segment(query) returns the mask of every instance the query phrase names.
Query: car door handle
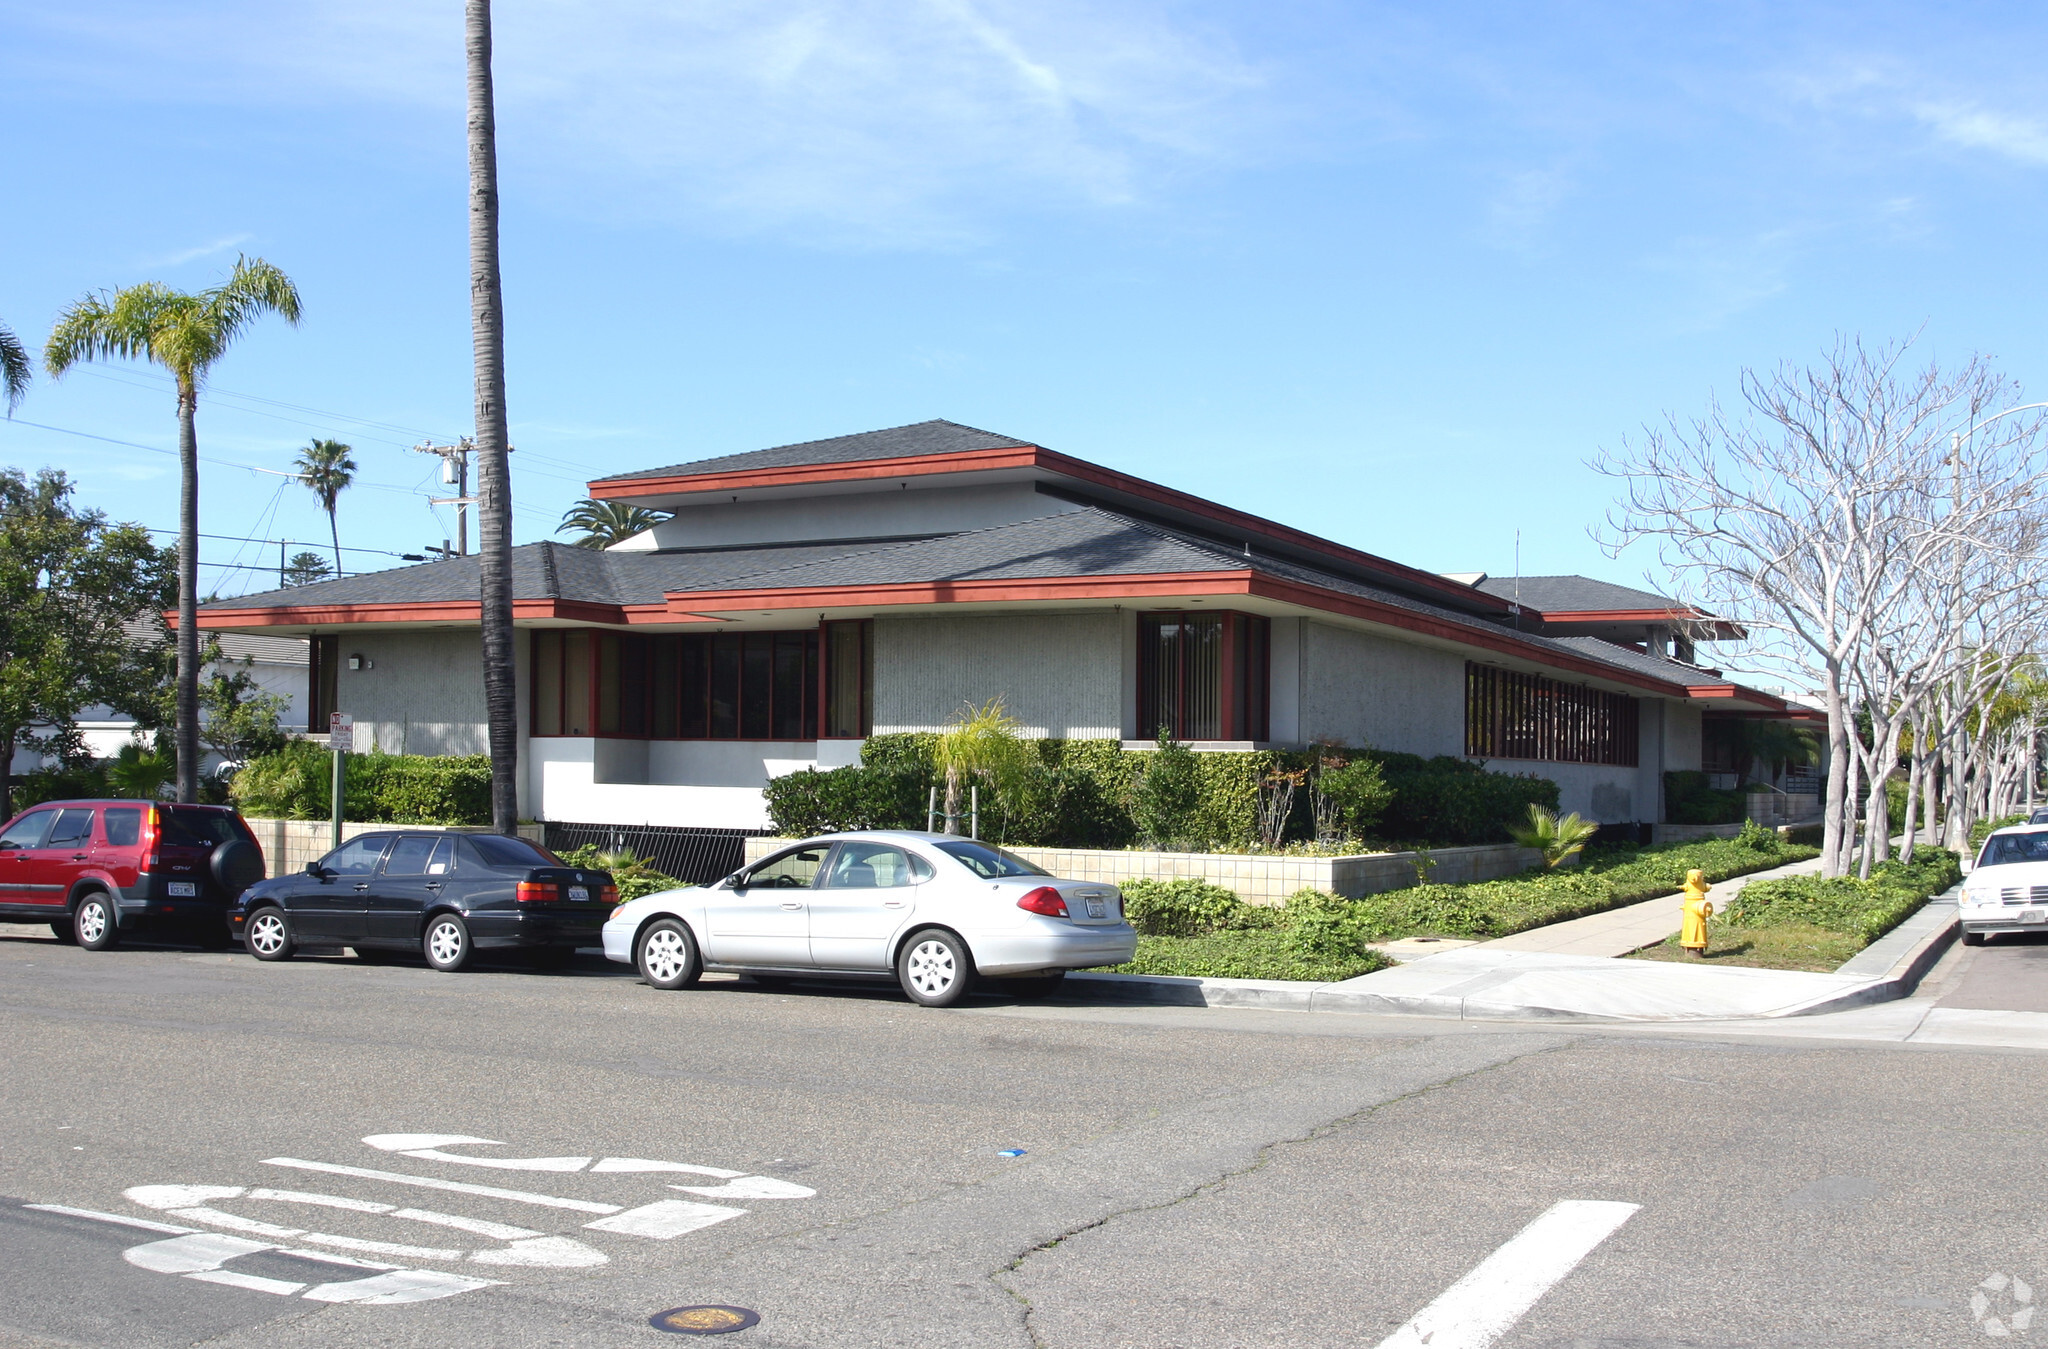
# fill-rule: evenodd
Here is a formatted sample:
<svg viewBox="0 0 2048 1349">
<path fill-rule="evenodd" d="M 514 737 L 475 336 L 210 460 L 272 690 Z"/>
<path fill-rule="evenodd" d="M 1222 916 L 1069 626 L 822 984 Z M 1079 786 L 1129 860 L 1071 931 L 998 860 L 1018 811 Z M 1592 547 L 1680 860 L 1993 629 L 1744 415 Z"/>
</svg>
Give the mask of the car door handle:
<svg viewBox="0 0 2048 1349">
<path fill-rule="evenodd" d="M 71 861 L 88 861 L 87 854 L 81 853 L 72 855 Z"/>
<path fill-rule="evenodd" d="M 366 882 L 359 882 L 354 884 L 354 891 L 361 892 L 367 891 L 370 887 L 370 883 Z"/>
<path fill-rule="evenodd" d="M 443 888 L 444 882 L 432 881 L 425 883 L 424 888 L 430 891 L 438 891 Z"/>
<path fill-rule="evenodd" d="M 900 908 L 905 906 L 905 900 L 898 898 L 884 900 L 884 907 L 893 908 Z"/>
<path fill-rule="evenodd" d="M 801 910 L 805 906 L 799 902 L 784 901 L 779 906 L 785 910 Z"/>
</svg>

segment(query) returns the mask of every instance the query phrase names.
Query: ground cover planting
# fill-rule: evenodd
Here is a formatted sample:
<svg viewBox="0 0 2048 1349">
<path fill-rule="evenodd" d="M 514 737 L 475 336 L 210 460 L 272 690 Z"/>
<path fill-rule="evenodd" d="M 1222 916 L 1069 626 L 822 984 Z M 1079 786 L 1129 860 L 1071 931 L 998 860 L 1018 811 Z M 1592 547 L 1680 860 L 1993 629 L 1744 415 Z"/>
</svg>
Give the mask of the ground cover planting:
<svg viewBox="0 0 2048 1349">
<path fill-rule="evenodd" d="M 1956 854 L 1941 849 L 1918 848 L 1911 863 L 1891 861 L 1876 866 L 1870 879 L 1799 876 L 1754 882 L 1708 924 L 1708 948 L 1699 956 L 1679 948 L 1676 937 L 1638 953 L 1638 958 L 1821 972 L 1834 970 L 1918 909 L 1929 897 L 1954 885 L 1962 877 Z"/>
<path fill-rule="evenodd" d="M 1415 935 L 1485 940 L 1679 891 L 1688 870 L 1699 868 L 1713 882 L 1815 857 L 1817 849 L 1785 843 L 1758 829 L 1745 838 L 1637 847 L 1588 848 L 1578 866 L 1533 869 L 1513 878 L 1462 884 L 1430 884 L 1348 900 L 1316 890 L 1299 891 L 1281 908 L 1250 905 L 1220 887 L 1194 880 L 1129 882 L 1123 887 L 1130 919 L 1141 935 L 1137 957 L 1117 972 L 1285 979 L 1342 979 L 1384 968 L 1390 962 L 1370 944 Z"/>
</svg>

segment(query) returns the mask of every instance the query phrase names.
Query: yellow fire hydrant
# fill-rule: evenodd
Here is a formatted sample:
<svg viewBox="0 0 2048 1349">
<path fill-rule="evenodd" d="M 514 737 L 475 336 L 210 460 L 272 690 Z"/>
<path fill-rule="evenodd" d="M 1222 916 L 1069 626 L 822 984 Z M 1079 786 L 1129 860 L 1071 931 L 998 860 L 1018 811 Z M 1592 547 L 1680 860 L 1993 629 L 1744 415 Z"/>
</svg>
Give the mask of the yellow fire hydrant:
<svg viewBox="0 0 2048 1349">
<path fill-rule="evenodd" d="M 1707 900 L 1708 887 L 1701 869 L 1693 869 L 1688 872 L 1683 889 L 1681 947 L 1692 952 L 1703 954 L 1708 945 L 1708 919 L 1714 914 L 1714 906 Z"/>
</svg>

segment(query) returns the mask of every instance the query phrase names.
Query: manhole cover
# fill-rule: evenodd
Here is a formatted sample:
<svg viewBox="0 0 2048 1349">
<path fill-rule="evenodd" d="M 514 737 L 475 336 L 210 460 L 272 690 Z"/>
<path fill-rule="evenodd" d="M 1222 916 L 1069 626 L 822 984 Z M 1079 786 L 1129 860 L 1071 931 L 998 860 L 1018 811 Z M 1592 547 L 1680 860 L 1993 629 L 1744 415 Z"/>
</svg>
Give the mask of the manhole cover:
<svg viewBox="0 0 2048 1349">
<path fill-rule="evenodd" d="M 699 1335 L 732 1333 L 758 1324 L 760 1316 L 752 1310 L 726 1305 L 701 1305 L 671 1309 L 650 1317 L 649 1325 L 665 1332 Z"/>
</svg>

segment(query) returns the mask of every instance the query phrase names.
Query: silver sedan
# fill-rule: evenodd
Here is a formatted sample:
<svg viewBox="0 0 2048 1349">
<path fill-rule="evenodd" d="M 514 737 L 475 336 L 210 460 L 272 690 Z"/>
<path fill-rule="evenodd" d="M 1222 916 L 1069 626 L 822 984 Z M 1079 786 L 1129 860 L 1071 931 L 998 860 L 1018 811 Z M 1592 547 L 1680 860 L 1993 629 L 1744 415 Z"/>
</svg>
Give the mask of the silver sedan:
<svg viewBox="0 0 2048 1349">
<path fill-rule="evenodd" d="M 1040 995 L 1055 988 L 1068 970 L 1124 963 L 1136 953 L 1136 933 L 1123 919 L 1121 895 L 1113 885 L 1060 879 L 991 844 L 953 836 L 905 831 L 867 831 L 824 836 L 792 845 L 712 885 L 662 892 L 621 905 L 603 928 L 605 954 L 613 961 L 634 964 L 648 984 L 661 989 L 685 988 L 707 971 L 746 973 L 765 982 L 798 977 L 896 978 L 914 1002 L 948 1007 L 963 998 L 977 975 L 1020 995 Z"/>
</svg>

